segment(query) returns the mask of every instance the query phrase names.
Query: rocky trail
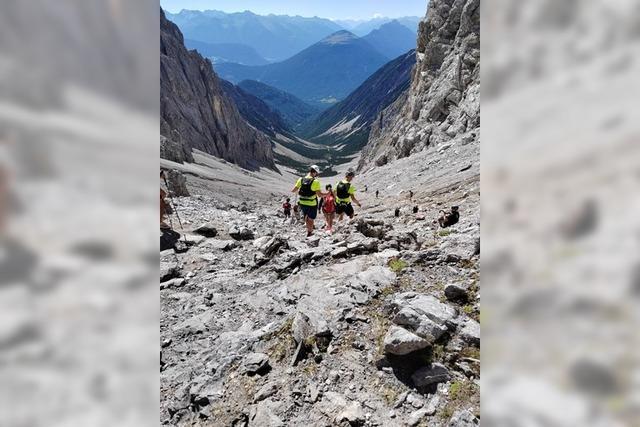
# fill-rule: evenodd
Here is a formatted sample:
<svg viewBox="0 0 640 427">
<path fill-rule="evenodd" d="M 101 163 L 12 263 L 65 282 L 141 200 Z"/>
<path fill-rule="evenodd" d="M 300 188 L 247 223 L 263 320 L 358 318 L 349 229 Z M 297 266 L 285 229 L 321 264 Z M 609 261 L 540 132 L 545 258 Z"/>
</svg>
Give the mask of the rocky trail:
<svg viewBox="0 0 640 427">
<path fill-rule="evenodd" d="M 363 205 L 353 220 L 341 222 L 333 236 L 321 229 L 325 219 L 316 220 L 317 235 L 306 239 L 302 223 L 290 224 L 279 214 L 279 202 L 223 202 L 210 193 L 173 199 L 184 225 L 187 242 L 161 254 L 161 418 L 163 425 L 268 426 L 419 426 L 471 426 L 479 424 L 479 199 L 477 167 L 464 169 L 464 163 L 475 156 L 476 146 L 461 146 L 461 154 L 441 168 L 427 168 L 444 157 L 438 148 L 359 175 L 359 183 L 368 183 L 368 191 L 357 193 Z M 461 205 L 461 222 L 444 230 L 432 223 L 439 210 L 454 204 Z M 413 162 L 414 175 L 402 174 L 403 162 Z M 409 188 L 416 190 L 412 202 L 408 201 Z M 414 203 L 420 207 L 417 216 L 410 212 Z M 394 217 L 394 207 L 401 207 L 401 217 Z M 376 200 L 374 187 L 380 187 L 380 198 Z"/>
</svg>

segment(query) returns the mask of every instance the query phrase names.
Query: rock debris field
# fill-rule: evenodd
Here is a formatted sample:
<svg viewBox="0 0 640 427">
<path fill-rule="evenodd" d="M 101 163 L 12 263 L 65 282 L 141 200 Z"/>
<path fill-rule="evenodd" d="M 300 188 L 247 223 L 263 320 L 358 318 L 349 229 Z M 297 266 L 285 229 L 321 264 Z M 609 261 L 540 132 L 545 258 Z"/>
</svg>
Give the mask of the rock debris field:
<svg viewBox="0 0 640 427">
<path fill-rule="evenodd" d="M 443 168 L 428 168 L 443 155 L 437 148 L 357 176 L 369 191 L 357 193 L 364 206 L 353 220 L 340 222 L 332 236 L 326 233 L 319 215 L 314 236 L 306 239 L 303 224 L 286 222 L 279 212 L 280 201 L 231 203 L 218 200 L 212 193 L 173 198 L 185 229 L 176 249 L 161 252 L 161 420 L 163 425 L 240 426 L 474 426 L 479 424 L 480 303 L 479 292 L 479 214 L 478 167 L 465 168 L 463 163 L 477 155 L 467 145 L 467 153 L 446 161 Z M 453 205 L 460 205 L 461 222 L 444 230 L 432 222 L 441 210 Z M 408 166 L 418 171 L 410 176 L 397 173 Z M 381 188 L 380 198 L 376 200 L 373 188 Z M 400 217 L 394 217 L 394 207 L 401 207 Z M 413 201 L 409 201 L 408 188 L 414 189 Z M 410 212 L 414 204 L 419 207 L 418 215 Z"/>
</svg>

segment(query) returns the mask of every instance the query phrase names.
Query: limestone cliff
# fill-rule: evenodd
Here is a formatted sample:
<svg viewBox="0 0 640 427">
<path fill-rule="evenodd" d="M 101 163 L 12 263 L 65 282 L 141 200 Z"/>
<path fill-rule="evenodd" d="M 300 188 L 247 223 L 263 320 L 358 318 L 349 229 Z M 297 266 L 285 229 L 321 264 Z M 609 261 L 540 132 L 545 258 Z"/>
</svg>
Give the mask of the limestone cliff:
<svg viewBox="0 0 640 427">
<path fill-rule="evenodd" d="M 164 143 L 187 145 L 185 151 L 195 148 L 233 163 L 247 169 L 254 170 L 263 167 L 275 169 L 271 144 L 265 135 L 251 126 L 243 119 L 234 103 L 223 90 L 210 62 L 195 51 L 190 51 L 185 48 L 182 34 L 176 25 L 166 19 L 163 11 L 161 11 L 161 38 L 160 42 L 161 56 L 161 135 L 167 139 Z M 180 150 L 164 148 L 161 152 L 180 152 Z M 182 156 L 182 160 L 188 160 L 190 156 Z"/>
<path fill-rule="evenodd" d="M 413 70 L 410 91 L 379 114 L 372 127 L 367 145 L 363 150 L 358 167 L 363 170 L 373 164 L 380 166 L 392 160 L 408 156 L 431 146 L 452 143 L 466 144 L 479 142 L 480 113 L 480 0 L 432 0 L 425 19 L 419 25 L 416 55 L 416 65 Z"/>
</svg>

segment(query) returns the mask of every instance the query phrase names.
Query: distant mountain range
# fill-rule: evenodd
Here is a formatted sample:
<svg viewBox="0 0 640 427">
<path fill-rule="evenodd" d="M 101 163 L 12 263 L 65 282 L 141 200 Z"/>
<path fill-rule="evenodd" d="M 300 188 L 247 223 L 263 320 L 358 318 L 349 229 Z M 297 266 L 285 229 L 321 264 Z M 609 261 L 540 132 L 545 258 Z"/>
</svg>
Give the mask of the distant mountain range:
<svg viewBox="0 0 640 427">
<path fill-rule="evenodd" d="M 393 20 L 384 24 L 363 37 L 362 38 L 368 42 L 384 55 L 389 58 L 394 58 L 416 47 L 416 41 L 417 35 L 405 26 L 401 24 L 396 20 Z"/>
<path fill-rule="evenodd" d="M 280 61 L 292 56 L 327 36 L 343 28 L 331 20 L 314 17 L 308 18 L 297 16 L 275 15 L 261 16 L 248 11 L 228 14 L 223 12 L 209 10 L 205 11 L 197 11 L 183 10 L 176 14 L 166 13 L 167 18 L 179 26 L 186 39 L 216 44 L 221 43 L 233 43 L 252 47 L 261 56 L 270 61 Z"/>
<path fill-rule="evenodd" d="M 379 113 L 392 103 L 404 92 L 408 90 L 411 79 L 411 71 L 416 61 L 415 50 L 411 50 L 383 66 L 345 99 L 324 112 L 312 122 L 303 127 L 302 135 L 311 141 L 336 146 L 345 155 L 351 154 L 361 149 L 367 142 L 371 125 Z"/>
<path fill-rule="evenodd" d="M 285 61 L 261 66 L 250 66 L 228 63 L 218 64 L 215 69 L 222 77 L 235 83 L 245 80 L 256 80 L 290 93 L 315 106 L 325 108 L 341 100 L 357 87 L 382 65 L 389 60 L 367 41 L 345 30 L 341 30 L 323 39 Z"/>
<path fill-rule="evenodd" d="M 195 49 L 203 56 L 209 59 L 214 63 L 231 62 L 246 65 L 263 65 L 270 62 L 260 55 L 251 47 L 247 45 L 235 43 L 208 43 L 195 40 L 185 39 L 185 44 L 188 49 Z"/>
<path fill-rule="evenodd" d="M 289 128 L 295 130 L 302 124 L 306 122 L 319 113 L 319 109 L 308 104 L 291 94 L 260 82 L 252 80 L 244 80 L 237 85 L 244 91 L 253 95 L 261 100 L 274 110 L 280 113 L 286 124 Z"/>
<path fill-rule="evenodd" d="M 383 17 L 375 18 L 368 20 L 334 20 L 335 23 L 359 36 L 364 36 L 372 31 L 381 27 L 381 26 L 394 20 L 398 22 L 413 32 L 414 36 L 417 34 L 418 25 L 421 19 L 420 17 L 414 16 L 409 16 L 407 17 L 393 18 Z"/>
</svg>

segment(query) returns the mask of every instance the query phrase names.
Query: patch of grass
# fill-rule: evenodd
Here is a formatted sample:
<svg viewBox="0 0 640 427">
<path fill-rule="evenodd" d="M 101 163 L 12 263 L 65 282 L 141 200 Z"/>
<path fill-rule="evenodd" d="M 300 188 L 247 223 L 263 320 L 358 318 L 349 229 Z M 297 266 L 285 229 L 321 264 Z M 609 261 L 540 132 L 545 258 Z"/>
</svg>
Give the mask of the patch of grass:
<svg viewBox="0 0 640 427">
<path fill-rule="evenodd" d="M 460 352 L 460 356 L 474 359 L 479 360 L 480 360 L 480 349 L 479 349 L 475 347 L 466 347 Z"/>
<path fill-rule="evenodd" d="M 458 408 L 470 406 L 468 405 L 472 403 L 475 407 L 475 401 L 479 399 L 477 386 L 473 382 L 467 381 L 454 381 L 449 388 L 449 398 L 447 403 L 439 415 L 441 420 L 445 421 L 449 419 Z"/>
<path fill-rule="evenodd" d="M 438 235 L 441 237 L 445 237 L 451 234 L 451 230 L 445 229 L 443 229 L 438 231 Z"/>
<path fill-rule="evenodd" d="M 408 265 L 409 264 L 405 261 L 397 258 L 394 258 L 390 260 L 388 264 L 390 269 L 396 273 L 397 274 L 401 273 Z"/>
<path fill-rule="evenodd" d="M 462 310 L 465 314 L 470 315 L 474 313 L 474 309 L 472 305 L 470 304 L 468 304 L 464 306 L 463 305 Z"/>
</svg>

